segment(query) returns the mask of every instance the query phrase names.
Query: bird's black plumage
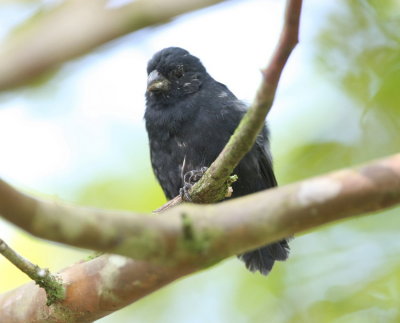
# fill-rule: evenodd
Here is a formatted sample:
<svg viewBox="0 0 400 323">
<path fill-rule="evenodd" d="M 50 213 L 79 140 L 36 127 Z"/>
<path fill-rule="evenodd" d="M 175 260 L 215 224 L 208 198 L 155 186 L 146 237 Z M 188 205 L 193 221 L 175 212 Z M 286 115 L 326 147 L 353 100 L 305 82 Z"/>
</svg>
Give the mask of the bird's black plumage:
<svg viewBox="0 0 400 323">
<path fill-rule="evenodd" d="M 146 106 L 145 119 L 150 145 L 151 160 L 154 172 L 167 198 L 170 199 L 179 194 L 180 190 L 184 185 L 183 179 L 186 172 L 208 166 L 214 161 L 223 148 L 238 125 L 246 110 L 246 106 L 223 84 L 216 81 L 209 75 L 199 59 L 183 49 L 175 47 L 170 47 L 157 52 L 149 62 L 147 68 L 148 76 L 148 85 L 146 95 Z M 273 170 L 269 150 L 268 131 L 265 125 L 253 147 L 245 156 L 234 171 L 238 176 L 238 181 L 233 184 L 233 198 L 263 190 L 277 185 Z M 238 256 L 246 263 L 246 267 L 252 271 L 259 271 L 265 275 L 271 270 L 275 260 L 283 260 L 287 259 L 289 251 L 287 240 L 280 241 L 246 253 Z"/>
</svg>

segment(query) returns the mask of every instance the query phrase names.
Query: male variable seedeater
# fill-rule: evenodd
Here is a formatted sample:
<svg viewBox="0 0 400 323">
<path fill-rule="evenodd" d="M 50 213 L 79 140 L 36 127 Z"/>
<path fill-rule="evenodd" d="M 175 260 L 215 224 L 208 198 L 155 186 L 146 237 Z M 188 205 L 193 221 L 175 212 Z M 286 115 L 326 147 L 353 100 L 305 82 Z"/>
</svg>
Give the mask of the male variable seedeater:
<svg viewBox="0 0 400 323">
<path fill-rule="evenodd" d="M 172 199 L 190 185 L 186 180 L 197 176 L 184 176 L 188 174 L 199 174 L 214 161 L 230 138 L 246 111 L 246 107 L 225 85 L 214 80 L 207 72 L 200 60 L 182 48 L 170 47 L 157 52 L 149 62 L 147 67 L 148 79 L 147 86 L 145 119 L 150 145 L 151 161 L 154 172 L 167 198 Z M 233 183 L 233 198 L 242 196 L 277 186 L 269 149 L 268 130 L 265 125 L 253 146 L 233 172 L 239 176 L 237 182 Z M 281 261 L 288 259 L 289 249 L 287 238 L 278 242 L 247 252 L 238 256 L 252 272 L 258 271 L 266 276 L 270 272 L 276 260 Z"/>
</svg>

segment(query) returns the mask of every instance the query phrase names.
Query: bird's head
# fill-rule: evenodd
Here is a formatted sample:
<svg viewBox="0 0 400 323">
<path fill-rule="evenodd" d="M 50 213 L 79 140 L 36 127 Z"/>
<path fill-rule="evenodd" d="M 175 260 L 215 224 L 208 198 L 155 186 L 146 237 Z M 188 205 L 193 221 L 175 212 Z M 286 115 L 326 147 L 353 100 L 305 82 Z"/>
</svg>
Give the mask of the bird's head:
<svg viewBox="0 0 400 323">
<path fill-rule="evenodd" d="M 208 77 L 206 70 L 198 58 L 192 55 L 187 51 L 181 48 L 175 47 L 169 47 L 157 52 L 148 63 L 147 70 L 148 75 L 146 96 L 148 100 L 153 99 L 167 103 L 186 96 L 196 92 L 200 89 L 205 78 Z"/>
</svg>

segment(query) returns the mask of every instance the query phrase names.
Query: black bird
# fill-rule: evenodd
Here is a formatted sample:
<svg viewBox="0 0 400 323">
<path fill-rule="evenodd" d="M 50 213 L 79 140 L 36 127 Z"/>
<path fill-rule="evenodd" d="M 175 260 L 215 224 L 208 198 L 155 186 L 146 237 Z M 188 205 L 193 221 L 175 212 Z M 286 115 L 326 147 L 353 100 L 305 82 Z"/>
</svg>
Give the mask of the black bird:
<svg viewBox="0 0 400 323">
<path fill-rule="evenodd" d="M 147 67 L 148 79 L 147 86 L 145 119 L 150 145 L 151 161 L 154 172 L 167 198 L 171 199 L 180 194 L 182 188 L 192 184 L 186 182 L 189 177 L 196 177 L 215 160 L 233 133 L 246 111 L 246 106 L 223 84 L 216 81 L 209 75 L 199 59 L 182 48 L 170 47 L 157 52 L 149 62 Z M 253 147 L 245 156 L 233 172 L 238 175 L 238 181 L 233 184 L 233 198 L 278 186 L 273 171 L 270 153 L 267 127 L 265 125 Z M 238 256 L 252 272 L 259 271 L 264 275 L 268 274 L 276 260 L 282 261 L 288 258 L 289 250 L 288 241 L 284 240 L 248 252 Z M 192 169 L 196 176 L 190 176 Z"/>
</svg>

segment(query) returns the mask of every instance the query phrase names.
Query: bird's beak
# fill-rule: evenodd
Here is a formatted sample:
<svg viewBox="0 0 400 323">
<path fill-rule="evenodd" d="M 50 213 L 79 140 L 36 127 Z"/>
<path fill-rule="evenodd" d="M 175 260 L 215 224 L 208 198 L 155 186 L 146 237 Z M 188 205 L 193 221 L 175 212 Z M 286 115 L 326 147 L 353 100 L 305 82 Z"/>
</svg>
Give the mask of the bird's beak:
<svg viewBox="0 0 400 323">
<path fill-rule="evenodd" d="M 170 82 L 161 74 L 156 70 L 154 70 L 148 75 L 147 86 L 147 91 L 152 92 L 164 92 L 168 90 L 170 85 Z"/>
</svg>

